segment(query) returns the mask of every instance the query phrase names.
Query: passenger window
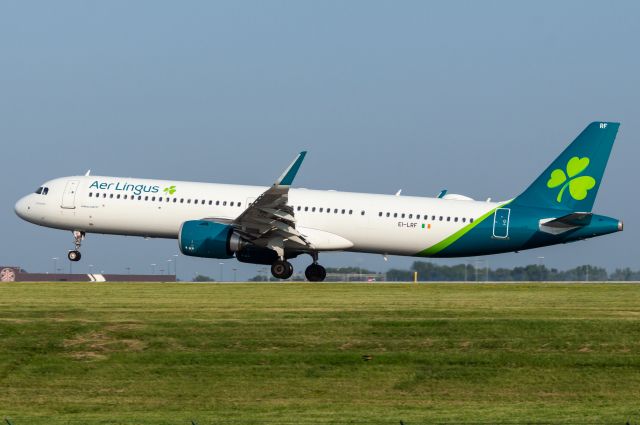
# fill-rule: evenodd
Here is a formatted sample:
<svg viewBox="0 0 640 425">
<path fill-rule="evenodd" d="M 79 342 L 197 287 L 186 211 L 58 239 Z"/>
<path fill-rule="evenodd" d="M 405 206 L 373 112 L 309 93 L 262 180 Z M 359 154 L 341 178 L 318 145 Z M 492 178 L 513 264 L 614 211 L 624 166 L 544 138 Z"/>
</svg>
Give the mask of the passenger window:
<svg viewBox="0 0 640 425">
<path fill-rule="evenodd" d="M 121 197 L 119 193 L 116 197 L 117 199 L 121 199 L 119 198 Z"/>
<path fill-rule="evenodd" d="M 411 213 L 410 215 L 409 213 L 408 218 L 411 219 L 413 215 Z"/>
<path fill-rule="evenodd" d="M 434 221 L 436 220 L 436 216 L 434 215 L 433 214 L 431 219 Z"/>
<path fill-rule="evenodd" d="M 301 211 L 302 206 L 301 208 L 301 206 L 297 206 L 297 210 L 300 211 Z"/>
<path fill-rule="evenodd" d="M 379 217 L 382 217 L 383 213 L 381 212 L 379 212 Z"/>
<path fill-rule="evenodd" d="M 394 213 L 393 217 L 394 215 L 394 218 L 396 218 L 398 217 L 398 213 Z"/>
<path fill-rule="evenodd" d="M 305 206 L 304 211 L 308 211 L 309 209 L 310 208 L 306 207 Z"/>
<path fill-rule="evenodd" d="M 142 200 L 142 196 L 138 196 L 138 200 Z"/>
<path fill-rule="evenodd" d="M 416 217 L 417 220 L 421 219 L 420 218 L 420 214 L 417 214 Z"/>
<path fill-rule="evenodd" d="M 405 213 L 402 213 L 401 216 L 401 218 L 405 218 Z"/>
<path fill-rule="evenodd" d="M 365 215 L 365 211 L 363 209 L 361 212 L 362 217 L 363 216 Z"/>
<path fill-rule="evenodd" d="M 184 203 L 184 198 L 180 198 L 180 203 Z"/>
<path fill-rule="evenodd" d="M 455 217 L 454 220 L 454 222 L 458 222 L 458 217 Z"/>
<path fill-rule="evenodd" d="M 223 201 L 223 206 L 226 206 L 227 205 L 227 201 Z"/>
<path fill-rule="evenodd" d="M 209 200 L 208 203 L 208 205 L 212 205 L 212 200 Z"/>
<path fill-rule="evenodd" d="M 149 197 L 147 196 L 145 196 L 144 200 L 147 201 L 149 200 Z"/>
<path fill-rule="evenodd" d="M 191 199 L 189 199 L 191 198 L 187 199 L 187 204 L 190 204 L 191 203 Z"/>
<path fill-rule="evenodd" d="M 168 197 L 165 198 L 167 203 L 168 203 L 172 200 Z"/>
<path fill-rule="evenodd" d="M 353 212 L 353 210 L 349 210 L 349 214 L 350 216 Z"/>
<path fill-rule="evenodd" d="M 341 212 L 343 214 L 345 214 L 345 209 L 342 209 Z"/>
<path fill-rule="evenodd" d="M 312 207 L 312 212 L 315 212 L 316 208 L 317 207 Z"/>
<path fill-rule="evenodd" d="M 232 207 L 234 206 L 234 202 L 232 200 L 230 203 L 231 208 Z"/>
<path fill-rule="evenodd" d="M 156 199 L 156 197 L 154 196 L 150 199 L 153 201 L 157 200 Z"/>
<path fill-rule="evenodd" d="M 173 203 L 177 203 L 177 198 L 173 198 Z"/>
<path fill-rule="evenodd" d="M 328 207 L 326 211 L 328 212 L 326 213 L 328 213 L 332 212 L 331 211 L 330 207 L 329 209 Z"/>
<path fill-rule="evenodd" d="M 462 220 L 463 223 L 466 222 L 466 218 L 463 217 Z"/>
<path fill-rule="evenodd" d="M 215 204 L 216 204 L 216 206 L 220 205 L 220 201 L 218 199 Z"/>
<path fill-rule="evenodd" d="M 447 218 L 448 223 L 449 222 L 451 218 L 449 215 Z"/>
<path fill-rule="evenodd" d="M 113 199 L 114 196 L 112 192 L 109 196 L 110 199 Z"/>
<path fill-rule="evenodd" d="M 123 199 L 126 199 L 124 200 L 128 199 L 128 195 L 126 194 L 124 194 L 123 197 Z"/>
<path fill-rule="evenodd" d="M 471 217 L 469 220 L 470 223 L 473 223 L 474 221 L 473 217 L 472 219 Z"/>
<path fill-rule="evenodd" d="M 241 202 L 238 202 L 237 205 L 239 207 L 241 207 Z"/>
<path fill-rule="evenodd" d="M 320 207 L 319 210 L 320 213 L 324 212 L 323 211 L 323 207 Z"/>
<path fill-rule="evenodd" d="M 92 197 L 93 195 L 93 193 L 91 192 L 89 192 L 89 197 Z"/>
<path fill-rule="evenodd" d="M 439 216 L 439 221 L 443 221 L 443 216 Z"/>
<path fill-rule="evenodd" d="M 334 210 L 335 215 L 336 214 L 338 213 L 338 209 L 336 207 Z"/>
</svg>

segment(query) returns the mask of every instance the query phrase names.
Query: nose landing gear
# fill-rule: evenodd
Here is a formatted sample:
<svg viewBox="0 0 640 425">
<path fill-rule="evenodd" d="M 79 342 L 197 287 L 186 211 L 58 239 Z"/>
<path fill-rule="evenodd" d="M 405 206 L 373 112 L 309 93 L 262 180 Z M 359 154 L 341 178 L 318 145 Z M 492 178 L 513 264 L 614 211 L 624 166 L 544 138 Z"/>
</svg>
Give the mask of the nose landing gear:
<svg viewBox="0 0 640 425">
<path fill-rule="evenodd" d="M 81 259 L 81 254 L 79 250 L 81 246 L 81 244 L 85 237 L 85 231 L 73 231 L 73 235 L 74 239 L 75 249 L 68 252 L 68 259 L 71 261 L 76 262 Z"/>
</svg>

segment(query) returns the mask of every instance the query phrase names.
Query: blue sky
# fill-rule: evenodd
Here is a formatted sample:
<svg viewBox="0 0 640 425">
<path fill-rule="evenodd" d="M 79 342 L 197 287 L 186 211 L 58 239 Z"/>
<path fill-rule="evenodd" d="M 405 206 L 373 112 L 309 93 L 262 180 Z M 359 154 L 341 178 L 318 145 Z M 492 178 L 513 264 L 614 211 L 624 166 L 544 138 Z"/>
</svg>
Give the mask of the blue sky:
<svg viewBox="0 0 640 425">
<path fill-rule="evenodd" d="M 635 168 L 640 111 L 639 2 L 554 2 L 298 1 L 162 2 L 158 1 L 60 2 L 0 2 L 0 141 L 3 151 L 0 263 L 20 265 L 32 271 L 51 271 L 53 257 L 64 257 L 72 245 L 70 234 L 23 223 L 13 214 L 13 202 L 49 178 L 93 170 L 93 174 L 269 185 L 299 150 L 310 150 L 297 179 L 297 186 L 355 191 L 432 196 L 444 188 L 480 199 L 508 199 L 526 187 L 591 120 L 621 121 L 622 125 L 594 210 L 626 220 L 624 233 L 564 246 L 488 257 L 491 267 L 535 263 L 540 255 L 548 266 L 566 268 L 586 263 L 608 267 L 640 266 L 635 250 L 640 234 L 635 223 L 639 213 Z M 75 269 L 84 272 L 88 263 L 105 272 L 149 271 L 151 263 L 162 264 L 177 252 L 177 242 L 108 236 L 90 236 L 83 247 L 83 260 Z M 393 257 L 386 264 L 379 255 L 329 254 L 321 257 L 327 266 L 358 264 L 377 270 L 409 266 L 414 259 Z M 183 279 L 197 272 L 219 276 L 218 261 L 181 258 L 179 266 Z M 239 267 L 239 277 L 251 277 L 259 267 L 228 262 L 224 268 Z M 307 265 L 308 257 L 295 263 L 299 269 Z M 435 260 L 446 265 L 460 260 Z"/>
</svg>

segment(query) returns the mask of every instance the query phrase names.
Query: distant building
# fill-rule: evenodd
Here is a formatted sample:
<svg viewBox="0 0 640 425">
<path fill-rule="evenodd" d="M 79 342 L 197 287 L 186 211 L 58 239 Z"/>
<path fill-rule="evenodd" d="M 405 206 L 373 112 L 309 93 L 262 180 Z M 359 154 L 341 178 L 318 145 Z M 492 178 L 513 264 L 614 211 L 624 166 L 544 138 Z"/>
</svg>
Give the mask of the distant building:
<svg viewBox="0 0 640 425">
<path fill-rule="evenodd" d="M 76 274 L 46 273 L 29 273 L 17 266 L 0 266 L 0 282 L 58 282 L 62 281 L 83 282 L 176 282 L 176 275 L 159 275 L 155 274 L 151 275 L 125 274 Z"/>
</svg>

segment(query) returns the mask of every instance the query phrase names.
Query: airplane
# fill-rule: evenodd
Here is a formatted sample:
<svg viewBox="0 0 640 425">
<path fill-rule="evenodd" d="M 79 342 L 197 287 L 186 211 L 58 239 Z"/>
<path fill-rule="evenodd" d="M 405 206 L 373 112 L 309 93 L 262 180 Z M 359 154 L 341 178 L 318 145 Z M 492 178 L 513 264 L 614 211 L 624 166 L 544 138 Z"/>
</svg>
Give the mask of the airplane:
<svg viewBox="0 0 640 425">
<path fill-rule="evenodd" d="M 15 203 L 15 212 L 22 219 L 41 226 L 72 231 L 75 248 L 68 252 L 68 260 L 79 261 L 81 244 L 89 233 L 177 239 L 180 252 L 187 256 L 222 259 L 235 257 L 238 261 L 271 266 L 272 275 L 279 279 L 289 279 L 294 271 L 290 259 L 303 254 L 309 254 L 312 261 L 305 271 L 306 280 L 316 282 L 325 280 L 327 270 L 318 263 L 319 252 L 343 251 L 419 257 L 468 257 L 510 252 L 582 240 L 623 230 L 623 223 L 618 219 L 592 213 L 592 209 L 619 126 L 616 122 L 594 122 L 589 124 L 532 184 L 516 197 L 502 202 L 476 201 L 466 196 L 442 192 L 435 198 L 391 195 L 291 188 L 306 154 L 301 152 L 271 187 L 112 177 L 86 175 L 57 178 L 44 183 L 34 192 Z"/>
</svg>

